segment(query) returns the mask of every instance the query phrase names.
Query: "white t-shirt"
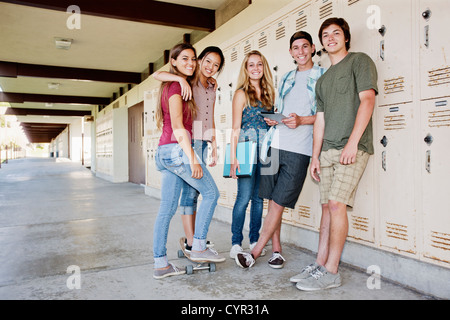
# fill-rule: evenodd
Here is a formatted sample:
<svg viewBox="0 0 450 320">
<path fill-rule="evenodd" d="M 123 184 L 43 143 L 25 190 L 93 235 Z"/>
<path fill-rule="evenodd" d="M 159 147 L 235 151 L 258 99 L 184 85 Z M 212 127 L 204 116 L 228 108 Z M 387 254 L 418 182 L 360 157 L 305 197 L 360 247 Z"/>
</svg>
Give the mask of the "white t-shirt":
<svg viewBox="0 0 450 320">
<path fill-rule="evenodd" d="M 289 128 L 283 124 L 276 125 L 276 127 L 272 141 L 271 147 L 281 150 L 283 150 L 310 156 L 312 155 L 313 129 L 313 125 L 301 125 L 294 129 Z M 307 89 L 307 82 L 311 69 L 304 71 L 296 71 L 295 85 L 285 97 L 284 100 L 284 106 L 283 115 L 287 116 L 291 113 L 295 113 L 299 116 L 312 116 L 310 99 Z"/>
</svg>

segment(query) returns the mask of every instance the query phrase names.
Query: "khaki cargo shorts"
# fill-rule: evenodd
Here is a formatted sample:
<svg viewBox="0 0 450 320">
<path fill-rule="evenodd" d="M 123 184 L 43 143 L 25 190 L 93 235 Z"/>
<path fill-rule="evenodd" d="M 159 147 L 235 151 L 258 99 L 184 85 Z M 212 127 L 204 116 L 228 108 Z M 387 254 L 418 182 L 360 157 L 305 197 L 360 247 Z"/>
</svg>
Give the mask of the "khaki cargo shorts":
<svg viewBox="0 0 450 320">
<path fill-rule="evenodd" d="M 358 150 L 355 163 L 348 165 L 343 165 L 339 162 L 342 151 L 343 150 L 331 149 L 321 153 L 320 158 L 320 170 L 321 170 L 319 187 L 320 191 L 320 200 L 321 204 L 326 204 L 330 200 L 334 200 L 346 204 L 351 207 L 353 207 L 357 187 L 366 167 L 370 155 L 366 152 Z"/>
</svg>

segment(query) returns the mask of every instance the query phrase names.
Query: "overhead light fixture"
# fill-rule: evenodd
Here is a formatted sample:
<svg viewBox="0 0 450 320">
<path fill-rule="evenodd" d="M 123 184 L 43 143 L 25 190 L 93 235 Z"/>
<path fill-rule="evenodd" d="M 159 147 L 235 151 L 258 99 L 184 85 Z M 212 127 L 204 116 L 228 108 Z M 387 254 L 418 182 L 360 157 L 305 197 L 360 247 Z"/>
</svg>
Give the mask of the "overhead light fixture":
<svg viewBox="0 0 450 320">
<path fill-rule="evenodd" d="M 55 90 L 59 89 L 60 83 L 48 83 L 48 88 L 54 90 Z"/>
<path fill-rule="evenodd" d="M 45 103 L 45 107 L 52 107 L 55 105 L 52 103 Z"/>
<path fill-rule="evenodd" d="M 57 49 L 60 49 L 69 50 L 73 41 L 73 39 L 71 39 L 55 37 L 55 44 Z"/>
</svg>

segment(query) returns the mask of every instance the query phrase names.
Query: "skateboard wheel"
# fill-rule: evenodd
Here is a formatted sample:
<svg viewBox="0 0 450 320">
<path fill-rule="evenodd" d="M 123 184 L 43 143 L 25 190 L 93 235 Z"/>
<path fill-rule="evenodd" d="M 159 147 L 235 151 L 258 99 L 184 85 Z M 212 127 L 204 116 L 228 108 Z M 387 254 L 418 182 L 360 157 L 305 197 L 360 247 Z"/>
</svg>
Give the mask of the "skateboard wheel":
<svg viewBox="0 0 450 320">
<path fill-rule="evenodd" d="M 186 273 L 189 275 L 193 274 L 193 267 L 192 265 L 188 265 L 187 267 L 186 265 Z"/>
<path fill-rule="evenodd" d="M 184 254 L 182 250 L 178 250 L 177 254 L 178 256 L 178 258 L 183 258 L 184 256 Z"/>
<path fill-rule="evenodd" d="M 215 272 L 216 270 L 216 264 L 214 263 L 210 263 L 209 268 L 209 272 Z"/>
</svg>

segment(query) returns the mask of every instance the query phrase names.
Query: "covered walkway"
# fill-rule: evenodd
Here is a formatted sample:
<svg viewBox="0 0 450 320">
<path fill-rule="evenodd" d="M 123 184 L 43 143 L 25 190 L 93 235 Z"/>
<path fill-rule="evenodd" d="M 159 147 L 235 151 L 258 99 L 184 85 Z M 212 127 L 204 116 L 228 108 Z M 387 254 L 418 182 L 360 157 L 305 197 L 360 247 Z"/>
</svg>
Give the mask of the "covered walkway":
<svg viewBox="0 0 450 320">
<path fill-rule="evenodd" d="M 284 269 L 274 270 L 267 265 L 267 256 L 258 260 L 256 265 L 250 270 L 239 269 L 231 258 L 218 266 L 216 273 L 200 272 L 195 274 L 156 280 L 152 276 L 152 245 L 153 225 L 159 206 L 159 200 L 145 195 L 143 187 L 135 184 L 127 183 L 114 184 L 95 177 L 91 171 L 76 163 L 51 159 L 30 158 L 11 161 L 0 169 L 0 299 L 74 299 L 79 300 L 106 299 L 235 300 L 284 299 L 428 299 L 432 298 L 398 285 L 381 280 L 379 289 L 369 289 L 367 284 L 370 274 L 345 266 L 341 267 L 343 287 L 322 292 L 307 293 L 299 291 L 287 280 L 303 266 L 312 262 L 314 254 L 293 246 L 285 246 L 283 252 L 287 262 Z M 213 220 L 208 238 L 214 241 L 216 250 L 227 255 L 230 245 L 230 225 Z M 181 219 L 176 215 L 172 222 L 168 240 L 169 259 L 181 266 L 189 263 L 185 259 L 177 259 L 178 240 L 182 233 Z M 79 282 L 73 277 L 79 267 Z"/>
</svg>

